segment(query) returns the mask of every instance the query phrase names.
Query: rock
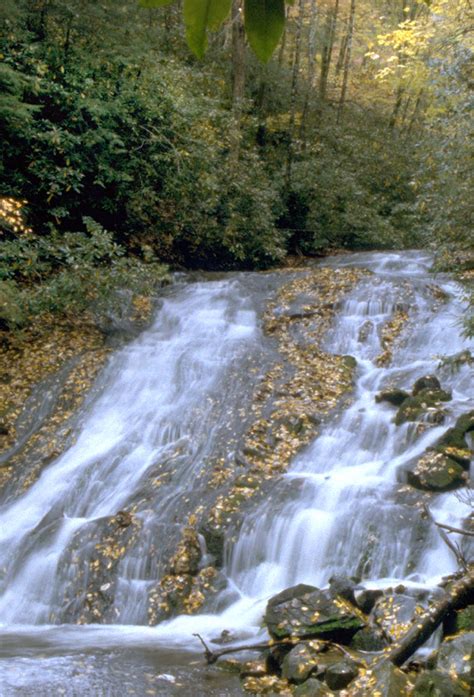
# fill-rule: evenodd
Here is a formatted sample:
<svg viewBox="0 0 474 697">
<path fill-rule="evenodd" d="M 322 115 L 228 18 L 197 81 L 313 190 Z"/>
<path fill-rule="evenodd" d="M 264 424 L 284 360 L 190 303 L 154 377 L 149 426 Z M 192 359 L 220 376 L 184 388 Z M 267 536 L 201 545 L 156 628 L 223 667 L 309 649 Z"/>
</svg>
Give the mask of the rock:
<svg viewBox="0 0 474 697">
<path fill-rule="evenodd" d="M 375 397 L 375 401 L 378 403 L 383 402 L 387 402 L 395 406 L 401 406 L 405 400 L 409 398 L 410 394 L 402 389 L 394 388 L 380 391 Z"/>
<path fill-rule="evenodd" d="M 442 453 L 434 451 L 427 451 L 418 461 L 413 469 L 407 472 L 407 479 L 409 484 L 419 489 L 431 491 L 448 491 L 466 485 L 466 475 L 463 468 L 458 462 Z"/>
<path fill-rule="evenodd" d="M 272 637 L 281 639 L 290 636 L 319 638 L 337 641 L 339 643 L 348 643 L 355 632 L 365 626 L 364 618 L 355 607 L 340 597 L 334 599 L 330 597 L 329 593 L 310 586 L 301 584 L 286 590 L 270 599 L 267 605 L 264 620 Z"/>
<path fill-rule="evenodd" d="M 474 689 L 474 631 L 459 634 L 452 638 L 443 641 L 437 653 L 436 666 L 437 670 L 445 672 L 451 675 L 456 675 Z"/>
<path fill-rule="evenodd" d="M 404 697 L 411 694 L 412 684 L 406 674 L 389 662 L 384 662 L 372 669 L 368 670 L 355 681 L 350 687 L 347 694 L 351 697 L 384 697 Z"/>
<path fill-rule="evenodd" d="M 372 627 L 365 627 L 355 634 L 351 642 L 350 647 L 358 651 L 373 652 L 381 651 L 388 646 L 388 642 L 384 637 L 382 631 Z"/>
<path fill-rule="evenodd" d="M 182 541 L 180 542 L 176 553 L 171 561 L 170 572 L 174 575 L 194 575 L 198 572 L 202 554 L 198 534 L 193 528 L 189 527 L 184 529 Z"/>
<path fill-rule="evenodd" d="M 285 657 L 282 664 L 282 676 L 291 682 L 296 683 L 301 683 L 308 679 L 313 672 L 317 669 L 320 657 L 317 651 L 311 646 L 311 642 L 299 644 L 292 649 Z"/>
<path fill-rule="evenodd" d="M 422 390 L 441 390 L 441 385 L 437 377 L 433 375 L 428 375 L 420 378 L 416 380 L 413 386 L 412 393 L 413 396 L 417 396 Z"/>
<path fill-rule="evenodd" d="M 124 528 L 130 526 L 133 522 L 133 517 L 129 512 L 121 510 L 114 516 L 113 521 L 119 527 Z"/>
<path fill-rule="evenodd" d="M 437 442 L 434 447 L 437 451 L 446 453 L 465 467 L 469 467 L 470 460 L 472 455 L 466 440 L 466 434 L 474 430 L 474 410 L 460 416 L 453 427 L 447 430 Z"/>
<path fill-rule="evenodd" d="M 442 390 L 432 390 L 427 389 L 419 391 L 416 396 L 408 397 L 399 408 L 395 417 L 395 421 L 396 425 L 400 425 L 408 421 L 416 421 L 425 415 L 430 414 L 430 410 L 436 410 L 431 413 L 437 413 L 436 408 L 439 407 L 441 402 L 451 401 L 452 397 L 452 393 Z"/>
<path fill-rule="evenodd" d="M 216 568 L 220 568 L 223 566 L 224 560 L 225 534 L 222 528 L 219 529 L 209 526 L 200 529 L 200 531 L 205 540 L 207 551 L 214 559 L 214 564 Z"/>
<path fill-rule="evenodd" d="M 395 641 L 401 637 L 408 629 L 411 626 L 412 620 L 417 614 L 421 614 L 423 610 L 422 606 L 417 603 L 416 599 L 408 595 L 402 594 L 387 594 L 378 600 L 372 613 L 372 617 L 377 624 L 383 629 L 386 635 Z"/>
<path fill-rule="evenodd" d="M 354 370 L 357 366 L 357 362 L 356 358 L 351 355 L 345 355 L 342 357 L 345 365 L 352 370 Z"/>
<path fill-rule="evenodd" d="M 295 688 L 294 693 L 295 697 L 328 697 L 334 693 L 327 688 L 323 683 L 316 679 L 311 678 L 305 682 L 301 685 Z"/>
<path fill-rule="evenodd" d="M 469 697 L 471 693 L 468 687 L 467 687 L 459 681 L 446 674 L 439 671 L 426 671 L 419 676 L 415 684 L 415 688 L 413 693 L 413 697 Z"/>
<path fill-rule="evenodd" d="M 359 672 L 357 667 L 353 661 L 345 660 L 330 666 L 325 673 L 325 680 L 329 688 L 333 690 L 339 690 L 343 689 L 356 678 Z"/>
<path fill-rule="evenodd" d="M 251 676 L 258 677 L 264 677 L 267 673 L 265 660 L 255 660 L 253 661 L 247 661 L 241 664 L 240 669 L 240 677 L 243 678 Z"/>
<path fill-rule="evenodd" d="M 353 604 L 355 604 L 355 597 L 354 593 L 357 587 L 356 583 L 347 576 L 340 574 L 342 575 L 335 575 L 329 579 L 329 592 L 332 598 L 339 596 Z"/>
<path fill-rule="evenodd" d="M 355 597 L 356 603 L 360 610 L 366 614 L 369 614 L 373 608 L 377 600 L 384 595 L 383 591 L 379 589 L 364 589 L 360 592 L 356 592 Z"/>
</svg>

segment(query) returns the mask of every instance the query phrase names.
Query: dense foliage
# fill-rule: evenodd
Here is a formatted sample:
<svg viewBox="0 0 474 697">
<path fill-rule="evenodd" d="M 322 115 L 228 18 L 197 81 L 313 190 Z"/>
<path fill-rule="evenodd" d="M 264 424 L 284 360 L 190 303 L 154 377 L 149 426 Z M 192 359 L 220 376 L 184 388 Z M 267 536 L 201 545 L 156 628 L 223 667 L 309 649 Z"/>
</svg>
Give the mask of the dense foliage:
<svg viewBox="0 0 474 697">
<path fill-rule="evenodd" d="M 89 2 L 47 0 L 6 2 L 1 10 L 0 121 L 0 197 L 24 202 L 21 223 L 32 231 L 23 234 L 6 215 L 0 216 L 0 319 L 4 326 L 15 326 L 40 308 L 66 310 L 126 281 L 127 272 L 137 279 L 164 274 L 160 263 L 197 268 L 267 268 L 289 253 L 319 254 L 332 247 L 378 247 L 426 244 L 425 234 L 468 248 L 468 158 L 465 147 L 470 88 L 466 74 L 472 53 L 462 40 L 457 42 L 440 72 L 432 18 L 424 2 L 403 3 L 402 14 L 396 0 L 348 2 L 301 0 L 289 12 L 281 45 L 267 67 L 259 63 L 246 47 L 238 0 L 234 0 L 232 19 L 212 35 L 192 12 L 197 2 L 185 4 L 186 35 L 199 54 L 209 42 L 206 58 L 198 63 L 188 52 L 179 4 L 148 11 L 133 0 Z M 461 86 L 456 94 L 447 93 L 449 80 L 431 78 L 444 72 Z M 457 17 L 450 12 L 447 33 L 457 26 Z M 382 30 L 380 19 L 381 4 L 386 12 Z M 96 280 L 85 288 L 87 275 Z"/>
</svg>

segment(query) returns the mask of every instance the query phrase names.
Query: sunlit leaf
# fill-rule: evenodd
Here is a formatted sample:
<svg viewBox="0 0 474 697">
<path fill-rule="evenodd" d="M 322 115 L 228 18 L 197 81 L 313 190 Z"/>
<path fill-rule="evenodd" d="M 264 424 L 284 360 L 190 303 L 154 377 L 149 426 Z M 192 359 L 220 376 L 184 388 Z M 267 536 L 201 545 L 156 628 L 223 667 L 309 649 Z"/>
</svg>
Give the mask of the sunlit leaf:
<svg viewBox="0 0 474 697">
<path fill-rule="evenodd" d="M 186 29 L 186 36 L 188 44 L 195 54 L 200 58 L 204 55 L 207 45 L 207 29 L 217 29 L 230 12 L 231 4 L 231 0 L 184 0 L 184 18 Z"/>
</svg>

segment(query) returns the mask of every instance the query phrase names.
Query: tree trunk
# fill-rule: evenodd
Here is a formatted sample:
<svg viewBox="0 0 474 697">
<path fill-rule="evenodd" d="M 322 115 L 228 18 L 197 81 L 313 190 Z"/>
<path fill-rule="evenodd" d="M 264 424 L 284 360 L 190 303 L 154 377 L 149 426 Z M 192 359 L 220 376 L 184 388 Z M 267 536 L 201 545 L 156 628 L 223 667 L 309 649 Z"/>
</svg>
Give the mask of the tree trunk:
<svg viewBox="0 0 474 697">
<path fill-rule="evenodd" d="M 388 659 L 397 666 L 401 666 L 413 653 L 425 643 L 449 613 L 463 607 L 471 601 L 474 593 L 474 567 L 453 584 L 443 599 L 435 603 L 418 618 L 416 622 L 402 639 L 393 647 L 388 655 Z"/>
<path fill-rule="evenodd" d="M 232 139 L 232 148 L 234 156 L 238 159 L 239 154 L 241 130 L 242 106 L 245 94 L 245 36 L 242 12 L 242 4 L 241 0 L 233 0 L 231 17 L 232 23 L 232 108 L 234 119 L 234 131 Z"/>
<path fill-rule="evenodd" d="M 311 0 L 309 33 L 308 40 L 308 52 L 307 61 L 308 65 L 307 76 L 307 85 L 302 112 L 300 128 L 300 137 L 304 150 L 306 147 L 306 124 L 309 108 L 310 100 L 314 87 L 316 71 L 316 41 L 317 19 L 317 9 L 316 0 Z"/>
<path fill-rule="evenodd" d="M 338 122 L 341 120 L 346 100 L 351 58 L 355 18 L 356 0 L 351 0 L 349 22 L 347 34 L 347 41 L 344 60 L 344 64 L 343 79 L 337 118 Z"/>
<path fill-rule="evenodd" d="M 334 7 L 328 11 L 326 23 L 324 42 L 321 55 L 321 67 L 319 91 L 320 97 L 322 101 L 326 98 L 328 78 L 331 62 L 339 8 L 339 0 L 335 0 Z"/>
<path fill-rule="evenodd" d="M 295 119 L 296 115 L 296 106 L 298 90 L 298 80 L 300 63 L 301 45 L 303 18 L 303 12 L 304 0 L 299 0 L 298 7 L 298 16 L 296 32 L 295 51 L 293 65 L 291 90 L 290 111 L 290 117 L 288 131 L 288 145 L 287 156 L 286 179 L 288 188 L 290 188 L 291 179 L 291 175 L 294 153 Z"/>
</svg>

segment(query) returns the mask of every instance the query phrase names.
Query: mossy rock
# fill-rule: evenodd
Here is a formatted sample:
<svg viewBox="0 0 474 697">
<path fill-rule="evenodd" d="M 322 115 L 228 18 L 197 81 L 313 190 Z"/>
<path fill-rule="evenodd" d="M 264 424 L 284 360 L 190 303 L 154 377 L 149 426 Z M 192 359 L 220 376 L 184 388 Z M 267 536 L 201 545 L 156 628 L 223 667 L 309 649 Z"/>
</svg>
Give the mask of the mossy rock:
<svg viewBox="0 0 474 697">
<path fill-rule="evenodd" d="M 457 680 L 447 674 L 437 671 L 427 671 L 419 676 L 415 684 L 415 688 L 413 693 L 413 697 L 470 697 L 471 693 L 468 685 L 463 681 Z"/>
<path fill-rule="evenodd" d="M 452 394 L 444 390 L 431 390 L 427 389 L 421 391 L 415 396 L 410 397 L 405 400 L 399 408 L 395 418 L 396 425 L 400 425 L 408 421 L 417 421 L 431 409 L 439 407 L 440 403 L 452 400 Z"/>
<path fill-rule="evenodd" d="M 272 637 L 280 639 L 291 636 L 321 638 L 335 641 L 341 643 L 348 643 L 354 634 L 366 624 L 362 613 L 342 598 L 331 598 L 328 593 L 313 587 L 302 584 L 286 590 L 270 599 L 267 606 L 264 620 Z"/>
<path fill-rule="evenodd" d="M 413 396 L 417 396 L 420 392 L 428 390 L 432 391 L 436 391 L 441 390 L 441 385 L 438 378 L 434 375 L 429 375 L 418 378 L 413 385 L 412 394 Z"/>
<path fill-rule="evenodd" d="M 407 472 L 407 482 L 416 488 L 431 491 L 449 491 L 460 487 L 466 485 L 466 474 L 463 467 L 457 462 L 441 453 L 433 451 L 428 451 L 417 463 L 413 470 Z"/>
<path fill-rule="evenodd" d="M 474 631 L 459 634 L 442 642 L 437 653 L 436 664 L 437 671 L 441 671 L 451 675 L 459 676 L 460 679 L 469 686 L 474 689 Z"/>
<path fill-rule="evenodd" d="M 406 400 L 410 398 L 410 394 L 404 390 L 396 388 L 379 391 L 374 400 L 378 403 L 382 402 L 386 402 L 394 406 L 401 406 Z"/>
</svg>

